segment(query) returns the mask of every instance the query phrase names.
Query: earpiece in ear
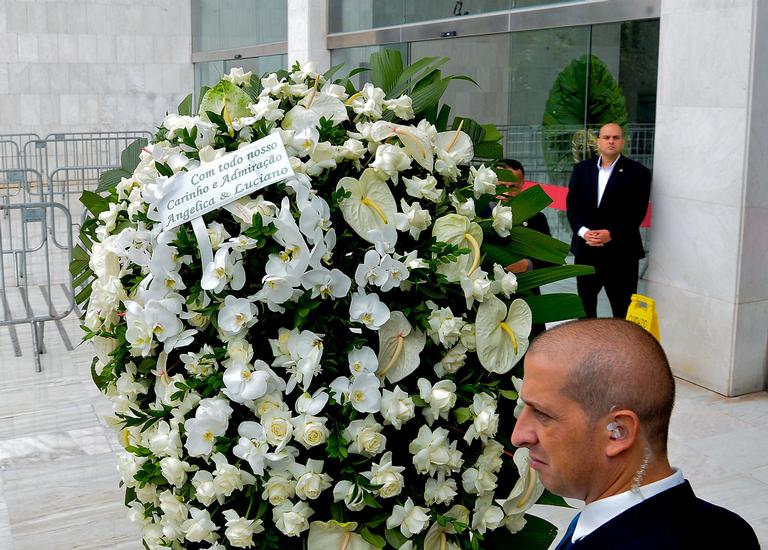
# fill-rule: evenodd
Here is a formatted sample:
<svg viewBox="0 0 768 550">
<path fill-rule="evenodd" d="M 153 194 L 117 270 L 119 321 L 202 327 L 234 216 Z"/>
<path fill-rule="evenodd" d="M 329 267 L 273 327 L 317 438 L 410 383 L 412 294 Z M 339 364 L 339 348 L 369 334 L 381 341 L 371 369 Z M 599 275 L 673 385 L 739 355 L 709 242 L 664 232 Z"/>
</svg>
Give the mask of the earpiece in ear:
<svg viewBox="0 0 768 550">
<path fill-rule="evenodd" d="M 616 422 L 611 422 L 607 425 L 607 429 L 611 432 L 610 437 L 615 440 L 620 440 L 624 438 L 624 430 L 622 426 Z"/>
</svg>

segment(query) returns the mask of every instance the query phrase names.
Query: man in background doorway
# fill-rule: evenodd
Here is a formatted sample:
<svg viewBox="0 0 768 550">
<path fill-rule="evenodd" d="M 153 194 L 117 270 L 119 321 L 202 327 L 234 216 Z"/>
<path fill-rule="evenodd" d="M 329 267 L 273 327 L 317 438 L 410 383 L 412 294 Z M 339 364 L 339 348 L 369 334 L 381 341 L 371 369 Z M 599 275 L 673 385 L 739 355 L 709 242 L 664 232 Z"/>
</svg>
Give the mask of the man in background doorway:
<svg viewBox="0 0 768 550">
<path fill-rule="evenodd" d="M 639 163 L 622 155 L 625 142 L 622 127 L 611 122 L 600 128 L 597 143 L 599 157 L 580 162 L 573 168 L 567 198 L 567 214 L 573 233 L 571 249 L 575 257 L 575 263 L 594 266 L 595 274 L 577 277 L 577 290 L 588 318 L 597 316 L 597 297 L 603 286 L 609 299 L 614 317 L 625 317 L 632 296 L 637 290 L 639 260 L 645 256 L 639 229 L 648 207 L 651 179 L 650 171 Z"/>
</svg>

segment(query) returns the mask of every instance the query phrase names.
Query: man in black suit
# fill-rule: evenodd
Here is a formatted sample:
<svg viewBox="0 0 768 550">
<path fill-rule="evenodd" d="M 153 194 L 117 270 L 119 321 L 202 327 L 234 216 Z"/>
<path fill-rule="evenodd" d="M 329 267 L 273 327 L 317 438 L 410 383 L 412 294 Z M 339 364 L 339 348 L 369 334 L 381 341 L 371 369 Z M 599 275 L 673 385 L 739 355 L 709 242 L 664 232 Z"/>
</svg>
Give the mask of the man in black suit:
<svg viewBox="0 0 768 550">
<path fill-rule="evenodd" d="M 523 166 L 518 160 L 512 159 L 503 159 L 498 167 L 504 170 L 511 172 L 514 176 L 514 180 L 499 179 L 498 184 L 507 187 L 504 195 L 514 198 L 521 192 L 525 181 L 525 171 Z M 553 264 L 534 259 L 523 258 L 505 267 L 506 271 L 517 274 L 532 270 L 531 269 L 551 266 Z M 550 229 L 544 212 L 538 212 L 522 223 L 523 226 L 545 234 L 551 236 Z M 539 294 L 538 288 L 533 289 L 535 294 Z"/>
<path fill-rule="evenodd" d="M 579 549 L 662 550 L 698 548 L 760 549 L 753 529 L 738 515 L 697 498 L 680 470 L 670 467 L 667 456 L 668 427 L 674 399 L 674 381 L 665 353 L 654 337 L 637 325 L 621 319 L 588 319 L 557 325 L 534 340 L 525 358 L 523 383 L 520 395 L 525 404 L 512 433 L 512 444 L 529 449 L 530 465 L 546 488 L 560 495 L 585 501 L 586 505 L 569 527 L 557 549 Z"/>
<path fill-rule="evenodd" d="M 571 176 L 567 198 L 567 214 L 573 233 L 571 248 L 576 263 L 595 266 L 596 274 L 577 277 L 577 291 L 583 302 L 587 317 L 597 317 L 597 294 L 604 286 L 612 308 L 613 316 L 624 318 L 631 300 L 631 295 L 637 292 L 638 262 L 645 256 L 639 231 L 639 227 L 646 214 L 649 199 L 651 176 L 647 168 L 621 154 L 625 143 L 622 129 L 619 125 L 611 123 L 601 127 L 597 140 L 600 156 L 596 159 L 585 160 L 575 166 Z"/>
</svg>

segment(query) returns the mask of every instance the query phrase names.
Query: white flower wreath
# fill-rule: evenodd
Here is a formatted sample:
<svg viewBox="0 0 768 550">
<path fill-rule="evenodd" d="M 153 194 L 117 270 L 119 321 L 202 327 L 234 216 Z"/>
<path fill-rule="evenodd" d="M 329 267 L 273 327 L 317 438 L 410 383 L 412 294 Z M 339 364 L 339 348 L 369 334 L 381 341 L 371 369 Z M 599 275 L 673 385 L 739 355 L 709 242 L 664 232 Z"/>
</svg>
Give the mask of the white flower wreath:
<svg viewBox="0 0 768 550">
<path fill-rule="evenodd" d="M 497 174 L 486 166 L 470 167 L 474 142 L 460 124 L 474 127 L 476 146 L 487 131 L 486 147 L 500 136 L 467 120 L 445 130 L 447 112 L 436 107 L 449 78 L 435 78 L 436 60 L 429 60 L 398 74 L 386 91 L 369 83 L 357 92 L 346 78 L 335 82 L 308 63 L 260 79 L 236 69 L 205 94 L 198 114 L 168 114 L 152 143 L 144 146 L 134 164 L 105 178 L 107 196 L 86 192 L 82 200 L 94 215 L 83 225 L 83 251 L 72 265 L 82 281 L 94 278 L 78 299 L 88 300 L 83 324 L 97 351 L 92 375 L 114 406 L 113 423 L 124 445 L 118 461 L 132 519 L 140 525 L 147 548 L 254 548 L 365 549 L 383 547 L 428 549 L 493 548 L 522 528 L 543 531 L 550 525 L 538 519 L 526 528 L 525 513 L 544 492 L 524 449 L 514 450 L 508 441 L 516 395 L 510 371 L 526 351 L 533 316 L 527 302 L 514 294 L 547 281 L 513 276 L 487 257 L 504 258 L 504 250 L 483 242 L 526 231 L 518 225 L 543 205 L 519 209 L 513 226 L 514 205 L 496 206 L 493 215 L 477 216 L 497 195 Z M 172 225 L 161 217 L 179 191 L 182 175 L 196 174 L 187 190 L 254 180 L 270 172 L 269 162 L 240 164 L 223 179 L 211 167 L 234 166 L 238 150 L 276 137 L 288 174 L 210 211 L 195 205 Z"/>
</svg>

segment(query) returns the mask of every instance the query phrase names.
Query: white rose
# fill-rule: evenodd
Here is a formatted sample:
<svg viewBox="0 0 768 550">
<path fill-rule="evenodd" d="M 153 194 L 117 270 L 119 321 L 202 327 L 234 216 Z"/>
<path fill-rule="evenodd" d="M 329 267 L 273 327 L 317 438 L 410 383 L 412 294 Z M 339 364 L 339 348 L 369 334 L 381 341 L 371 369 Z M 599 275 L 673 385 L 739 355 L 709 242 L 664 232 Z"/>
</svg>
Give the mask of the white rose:
<svg viewBox="0 0 768 550">
<path fill-rule="evenodd" d="M 496 412 L 497 402 L 489 395 L 485 393 L 482 393 L 473 395 L 473 403 L 469 406 L 474 421 L 465 434 L 464 440 L 468 443 L 477 438 L 486 443 L 489 438 L 493 438 L 498 430 L 499 416 Z"/>
<path fill-rule="evenodd" d="M 476 351 L 476 327 L 474 323 L 466 323 L 462 328 L 460 338 L 462 345 L 469 351 Z"/>
<path fill-rule="evenodd" d="M 474 200 L 470 198 L 462 202 L 452 193 L 450 197 L 451 203 L 455 209 L 457 214 L 465 217 L 473 221 L 476 216 L 476 212 L 475 209 Z"/>
<path fill-rule="evenodd" d="M 170 484 L 176 487 L 180 487 L 183 486 L 187 478 L 187 473 L 191 468 L 190 464 L 173 457 L 166 457 L 160 460 L 160 463 L 162 475 L 167 479 Z"/>
<path fill-rule="evenodd" d="M 185 534 L 186 539 L 192 542 L 200 542 L 204 540 L 213 544 L 218 537 L 215 532 L 218 528 L 211 519 L 210 514 L 207 510 L 202 510 L 192 507 L 190 511 L 191 518 L 187 520 L 182 524 L 182 528 Z"/>
<path fill-rule="evenodd" d="M 288 412 L 281 410 L 273 409 L 261 417 L 261 424 L 265 431 L 265 435 L 268 443 L 280 449 L 284 447 L 292 437 L 293 426 Z"/>
<path fill-rule="evenodd" d="M 404 423 L 415 417 L 415 404 L 409 395 L 396 385 L 393 391 L 384 389 L 382 393 L 381 410 L 385 425 L 391 425 L 396 429 L 400 430 Z"/>
<path fill-rule="evenodd" d="M 478 169 L 471 165 L 468 181 L 473 187 L 474 196 L 476 199 L 485 194 L 495 194 L 497 183 L 497 176 L 494 171 L 482 165 Z"/>
<path fill-rule="evenodd" d="M 274 507 L 295 496 L 295 491 L 296 481 L 290 478 L 285 474 L 281 473 L 271 475 L 269 480 L 264 483 L 264 489 L 262 493 L 262 498 L 268 500 Z"/>
<path fill-rule="evenodd" d="M 295 504 L 285 501 L 273 509 L 273 521 L 278 529 L 287 536 L 297 536 L 302 532 L 309 528 L 308 518 L 315 512 L 305 502 L 301 501 Z"/>
<path fill-rule="evenodd" d="M 325 424 L 327 418 L 318 417 L 306 415 L 302 415 L 292 420 L 294 428 L 294 438 L 307 449 L 323 444 L 327 441 L 329 431 Z"/>
<path fill-rule="evenodd" d="M 433 385 L 426 378 L 420 378 L 417 383 L 420 393 L 420 397 L 429 405 L 423 409 L 423 413 L 430 427 L 437 417 L 441 417 L 447 419 L 449 410 L 456 404 L 456 386 L 454 382 L 449 380 L 442 380 Z"/>
<path fill-rule="evenodd" d="M 350 452 L 370 457 L 382 452 L 386 445 L 386 437 L 380 433 L 384 426 L 376 422 L 373 416 L 369 414 L 365 419 L 352 421 L 349 426 L 345 429 L 343 434 L 345 439 L 350 442 L 349 451 Z"/>
<path fill-rule="evenodd" d="M 390 178 L 393 182 L 397 183 L 398 179 L 398 173 L 408 169 L 411 164 L 411 159 L 407 154 L 404 149 L 395 145 L 387 144 L 382 144 L 376 149 L 375 159 L 369 166 L 375 169 L 377 174 L 384 178 Z"/>
<path fill-rule="evenodd" d="M 365 507 L 364 496 L 364 490 L 359 488 L 354 484 L 347 480 L 342 480 L 335 485 L 333 489 L 334 501 L 338 502 L 343 500 L 347 508 L 351 511 L 360 511 Z"/>
<path fill-rule="evenodd" d="M 226 520 L 226 526 L 225 535 L 233 547 L 242 548 L 247 548 L 254 545 L 253 539 L 253 535 L 264 531 L 262 520 L 251 520 L 241 517 L 233 510 L 225 510 L 223 514 Z"/>
<path fill-rule="evenodd" d="M 192 479 L 192 484 L 195 489 L 195 499 L 205 506 L 208 506 L 217 500 L 216 488 L 214 483 L 212 474 L 209 471 L 201 470 L 196 472 Z"/>
<path fill-rule="evenodd" d="M 481 495 L 491 493 L 496 489 L 497 483 L 497 476 L 491 472 L 483 469 L 469 468 L 462 473 L 462 482 L 464 489 L 467 493 Z"/>
<path fill-rule="evenodd" d="M 429 521 L 428 509 L 415 505 L 412 499 L 409 497 L 404 505 L 394 505 L 391 516 L 387 520 L 387 528 L 392 529 L 399 527 L 401 532 L 404 536 L 409 538 L 420 532 L 425 528 Z"/>
<path fill-rule="evenodd" d="M 437 375 L 441 377 L 445 376 L 447 374 L 454 374 L 465 365 L 467 348 L 462 343 L 458 343 L 446 353 L 446 354 L 439 362 L 434 365 L 434 370 Z"/>
<path fill-rule="evenodd" d="M 405 467 L 398 466 L 394 466 L 392 462 L 392 452 L 386 452 L 382 457 L 378 464 L 373 463 L 370 471 L 362 473 L 372 484 L 382 486 L 374 491 L 380 496 L 384 498 L 390 498 L 401 493 L 404 483 L 404 479 L 401 472 L 405 470 Z"/>
<path fill-rule="evenodd" d="M 494 229 L 500 237 L 506 237 L 510 235 L 510 231 L 513 225 L 513 217 L 511 208 L 507 206 L 497 205 L 492 209 L 492 218 L 493 220 L 492 225 Z"/>
<path fill-rule="evenodd" d="M 457 494 L 457 482 L 451 478 L 445 479 L 445 475 L 441 472 L 436 479 L 432 478 L 428 479 L 425 485 L 424 497 L 425 503 L 430 505 L 437 504 L 449 504 Z"/>
<path fill-rule="evenodd" d="M 302 475 L 297 479 L 295 491 L 297 496 L 303 500 L 312 500 L 317 499 L 324 490 L 330 487 L 330 477 L 326 474 L 310 471 Z"/>
<path fill-rule="evenodd" d="M 407 194 L 416 198 L 423 198 L 432 202 L 439 202 L 443 195 L 443 191 L 437 188 L 437 180 L 433 175 L 429 174 L 423 179 L 417 177 L 407 178 L 403 178 L 405 185 Z"/>
<path fill-rule="evenodd" d="M 189 511 L 187 506 L 179 500 L 179 497 L 170 491 L 166 490 L 159 494 L 160 507 L 164 515 L 164 518 L 177 523 L 181 523 L 187 519 Z"/>
</svg>

